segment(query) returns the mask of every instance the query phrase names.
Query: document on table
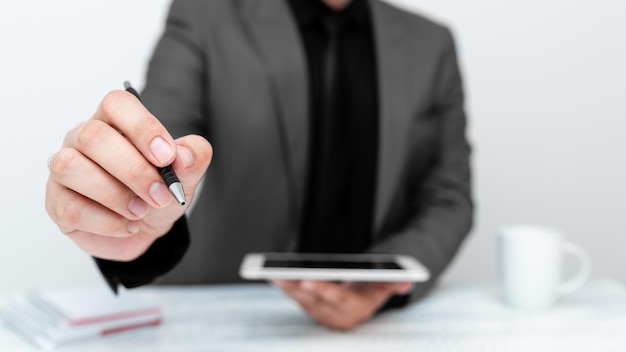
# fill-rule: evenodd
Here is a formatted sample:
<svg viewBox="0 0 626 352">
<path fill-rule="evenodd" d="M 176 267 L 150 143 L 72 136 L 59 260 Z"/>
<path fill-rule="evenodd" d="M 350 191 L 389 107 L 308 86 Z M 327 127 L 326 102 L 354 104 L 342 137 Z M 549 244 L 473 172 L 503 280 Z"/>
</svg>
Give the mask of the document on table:
<svg viewBox="0 0 626 352">
<path fill-rule="evenodd" d="M 51 350 L 61 346 L 83 342 L 88 339 L 98 339 L 103 336 L 139 328 L 158 325 L 161 320 L 160 306 L 135 294 L 131 297 L 115 296 L 108 287 L 90 287 L 88 288 L 76 288 L 37 290 L 14 295 L 0 302 L 0 317 L 4 325 L 20 335 L 24 340 L 29 341 L 40 350 Z"/>
<path fill-rule="evenodd" d="M 67 349 L 71 351 L 109 350 L 156 351 L 184 350 L 189 351 L 342 351 L 531 351 L 601 351 L 605 352 L 622 351 L 626 345 L 626 292 L 620 284 L 610 280 L 595 280 L 580 291 L 563 299 L 551 309 L 534 313 L 519 312 L 502 304 L 496 286 L 454 285 L 439 287 L 429 297 L 404 309 L 384 313 L 352 332 L 335 332 L 317 325 L 278 289 L 263 285 L 163 288 L 139 289 L 142 294 L 154 295 L 163 308 L 163 323 L 161 327 L 135 331 Z"/>
</svg>

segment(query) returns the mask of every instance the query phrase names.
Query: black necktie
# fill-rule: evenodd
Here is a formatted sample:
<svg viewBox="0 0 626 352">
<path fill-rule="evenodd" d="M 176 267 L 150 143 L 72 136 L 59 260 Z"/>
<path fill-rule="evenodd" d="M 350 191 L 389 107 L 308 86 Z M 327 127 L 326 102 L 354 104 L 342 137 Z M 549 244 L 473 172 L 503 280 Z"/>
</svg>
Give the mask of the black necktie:
<svg viewBox="0 0 626 352">
<path fill-rule="evenodd" d="M 322 24 L 327 37 L 327 43 L 323 58 L 322 97 L 320 115 L 312 118 L 319 118 L 321 122 L 316 144 L 318 149 L 314 152 L 315 158 L 312 184 L 307 217 L 299 250 L 306 252 L 348 252 L 351 245 L 349 237 L 347 224 L 348 200 L 348 139 L 347 122 L 342 116 L 342 101 L 339 85 L 340 70 L 338 50 L 341 33 L 344 26 L 343 19 L 335 14 L 329 14 L 323 18 Z"/>
<path fill-rule="evenodd" d="M 323 108 L 322 113 L 326 128 L 333 123 L 335 118 L 337 118 L 337 98 L 338 56 L 338 44 L 341 27 L 340 17 L 329 15 L 323 18 L 323 26 L 327 35 L 327 44 L 324 57 L 324 71 Z"/>
</svg>

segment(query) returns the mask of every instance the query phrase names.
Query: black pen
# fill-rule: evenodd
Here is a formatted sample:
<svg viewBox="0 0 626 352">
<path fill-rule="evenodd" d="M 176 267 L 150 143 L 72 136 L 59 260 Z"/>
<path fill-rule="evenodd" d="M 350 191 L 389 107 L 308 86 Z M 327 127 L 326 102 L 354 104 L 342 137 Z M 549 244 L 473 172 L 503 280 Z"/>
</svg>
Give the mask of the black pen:
<svg viewBox="0 0 626 352">
<path fill-rule="evenodd" d="M 182 205 L 186 205 L 186 200 L 183 187 L 181 182 L 180 182 L 171 165 L 162 168 L 156 167 L 159 173 L 165 182 L 166 185 L 178 202 Z M 126 91 L 132 94 L 141 102 L 141 99 L 138 92 L 131 86 L 130 82 L 126 81 L 125 80 L 124 85 Z"/>
</svg>

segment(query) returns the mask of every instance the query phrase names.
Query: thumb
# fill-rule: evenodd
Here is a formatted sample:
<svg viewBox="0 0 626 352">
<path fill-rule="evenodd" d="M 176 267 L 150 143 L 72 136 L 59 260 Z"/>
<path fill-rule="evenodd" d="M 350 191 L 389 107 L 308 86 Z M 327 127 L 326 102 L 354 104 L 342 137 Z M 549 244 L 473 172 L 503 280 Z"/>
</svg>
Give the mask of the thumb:
<svg viewBox="0 0 626 352">
<path fill-rule="evenodd" d="M 212 159 L 213 151 L 209 142 L 204 138 L 198 135 L 189 135 L 175 139 L 176 147 L 176 158 L 172 166 L 182 184 L 185 191 L 185 196 L 190 200 L 198 184 L 206 171 Z"/>
</svg>

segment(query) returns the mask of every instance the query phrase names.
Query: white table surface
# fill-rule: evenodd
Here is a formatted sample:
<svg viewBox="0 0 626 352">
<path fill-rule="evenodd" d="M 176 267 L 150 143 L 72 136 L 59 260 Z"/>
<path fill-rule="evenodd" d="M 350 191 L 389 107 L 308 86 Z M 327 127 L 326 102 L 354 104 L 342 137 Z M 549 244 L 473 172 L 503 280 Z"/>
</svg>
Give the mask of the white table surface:
<svg viewBox="0 0 626 352">
<path fill-rule="evenodd" d="M 438 288 L 425 299 L 404 309 L 385 313 L 351 332 L 334 332 L 317 325 L 275 287 L 253 285 L 190 287 L 151 287 L 133 290 L 129 293 L 149 296 L 162 304 L 164 320 L 162 326 L 136 330 L 63 347 L 60 351 L 249 351 L 288 351 L 292 352 L 319 351 L 478 351 L 482 352 L 497 351 L 509 352 L 522 351 L 588 351 L 609 352 L 626 351 L 626 289 L 615 280 L 593 280 L 579 291 L 561 299 L 552 309 L 536 312 L 521 312 L 503 305 L 496 285 L 445 285 Z M 0 351 L 35 351 L 31 346 L 5 327 L 0 324 Z"/>
</svg>

